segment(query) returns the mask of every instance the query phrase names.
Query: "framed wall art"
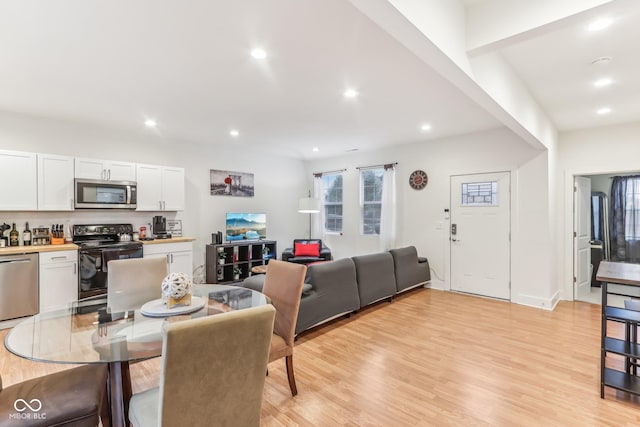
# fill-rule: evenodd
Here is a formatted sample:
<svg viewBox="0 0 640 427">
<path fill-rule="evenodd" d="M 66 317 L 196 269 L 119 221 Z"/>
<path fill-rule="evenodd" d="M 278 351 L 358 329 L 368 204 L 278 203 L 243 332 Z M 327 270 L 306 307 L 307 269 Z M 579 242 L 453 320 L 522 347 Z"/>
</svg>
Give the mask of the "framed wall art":
<svg viewBox="0 0 640 427">
<path fill-rule="evenodd" d="M 252 173 L 227 171 L 223 170 L 218 170 L 210 169 L 210 194 L 213 195 L 232 196 L 245 197 L 254 197 L 254 174 Z"/>
</svg>

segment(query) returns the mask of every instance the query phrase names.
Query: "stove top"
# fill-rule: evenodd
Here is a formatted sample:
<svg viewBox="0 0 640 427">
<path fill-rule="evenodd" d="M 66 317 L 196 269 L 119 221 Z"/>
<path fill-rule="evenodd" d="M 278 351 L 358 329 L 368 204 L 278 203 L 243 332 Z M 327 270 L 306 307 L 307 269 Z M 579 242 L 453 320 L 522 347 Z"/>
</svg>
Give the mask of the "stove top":
<svg viewBox="0 0 640 427">
<path fill-rule="evenodd" d="M 105 248 L 109 247 L 115 249 L 125 247 L 141 247 L 141 243 L 121 240 L 121 235 L 126 235 L 128 240 L 133 232 L 133 228 L 131 224 L 83 224 L 83 225 L 73 225 L 73 243 L 80 245 L 83 248 Z"/>
<path fill-rule="evenodd" d="M 122 234 L 133 234 L 133 228 L 131 224 L 88 224 L 86 225 L 74 225 L 73 230 L 74 242 L 77 237 L 87 238 L 92 237 L 99 238 L 102 236 L 110 236 Z"/>
</svg>

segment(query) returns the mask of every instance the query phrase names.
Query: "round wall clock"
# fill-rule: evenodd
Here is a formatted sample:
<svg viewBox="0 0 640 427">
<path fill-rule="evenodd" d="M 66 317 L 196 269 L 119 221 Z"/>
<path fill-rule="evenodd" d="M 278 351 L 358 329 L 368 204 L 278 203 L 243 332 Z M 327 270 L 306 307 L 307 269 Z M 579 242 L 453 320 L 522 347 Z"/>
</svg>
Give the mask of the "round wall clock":
<svg viewBox="0 0 640 427">
<path fill-rule="evenodd" d="M 424 171 L 420 170 L 416 170 L 412 172 L 409 178 L 409 183 L 412 188 L 416 190 L 421 190 L 427 186 L 428 180 L 428 176 Z"/>
</svg>

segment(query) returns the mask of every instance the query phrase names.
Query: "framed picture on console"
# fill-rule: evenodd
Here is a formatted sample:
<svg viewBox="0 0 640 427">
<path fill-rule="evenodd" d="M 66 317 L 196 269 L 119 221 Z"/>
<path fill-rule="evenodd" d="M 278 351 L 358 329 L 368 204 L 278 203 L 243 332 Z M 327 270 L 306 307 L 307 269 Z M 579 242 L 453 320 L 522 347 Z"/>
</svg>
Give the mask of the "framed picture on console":
<svg viewBox="0 0 640 427">
<path fill-rule="evenodd" d="M 254 197 L 254 173 L 239 172 L 235 172 L 223 170 L 210 169 L 210 194 L 213 195 L 232 196 L 243 197 Z"/>
</svg>

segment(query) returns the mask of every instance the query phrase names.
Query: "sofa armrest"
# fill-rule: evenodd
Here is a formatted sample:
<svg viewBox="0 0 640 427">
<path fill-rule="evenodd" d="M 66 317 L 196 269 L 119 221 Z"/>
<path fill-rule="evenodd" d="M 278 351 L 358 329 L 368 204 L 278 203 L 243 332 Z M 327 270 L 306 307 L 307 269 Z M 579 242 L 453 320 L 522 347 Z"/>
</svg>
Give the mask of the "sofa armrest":
<svg viewBox="0 0 640 427">
<path fill-rule="evenodd" d="M 282 253 L 281 259 L 284 261 L 288 261 L 290 257 L 291 258 L 294 257 L 294 252 L 293 248 L 285 248 Z"/>
<path fill-rule="evenodd" d="M 324 247 L 320 250 L 320 258 L 322 258 L 326 260 L 331 260 L 333 259 L 330 248 Z"/>
</svg>

